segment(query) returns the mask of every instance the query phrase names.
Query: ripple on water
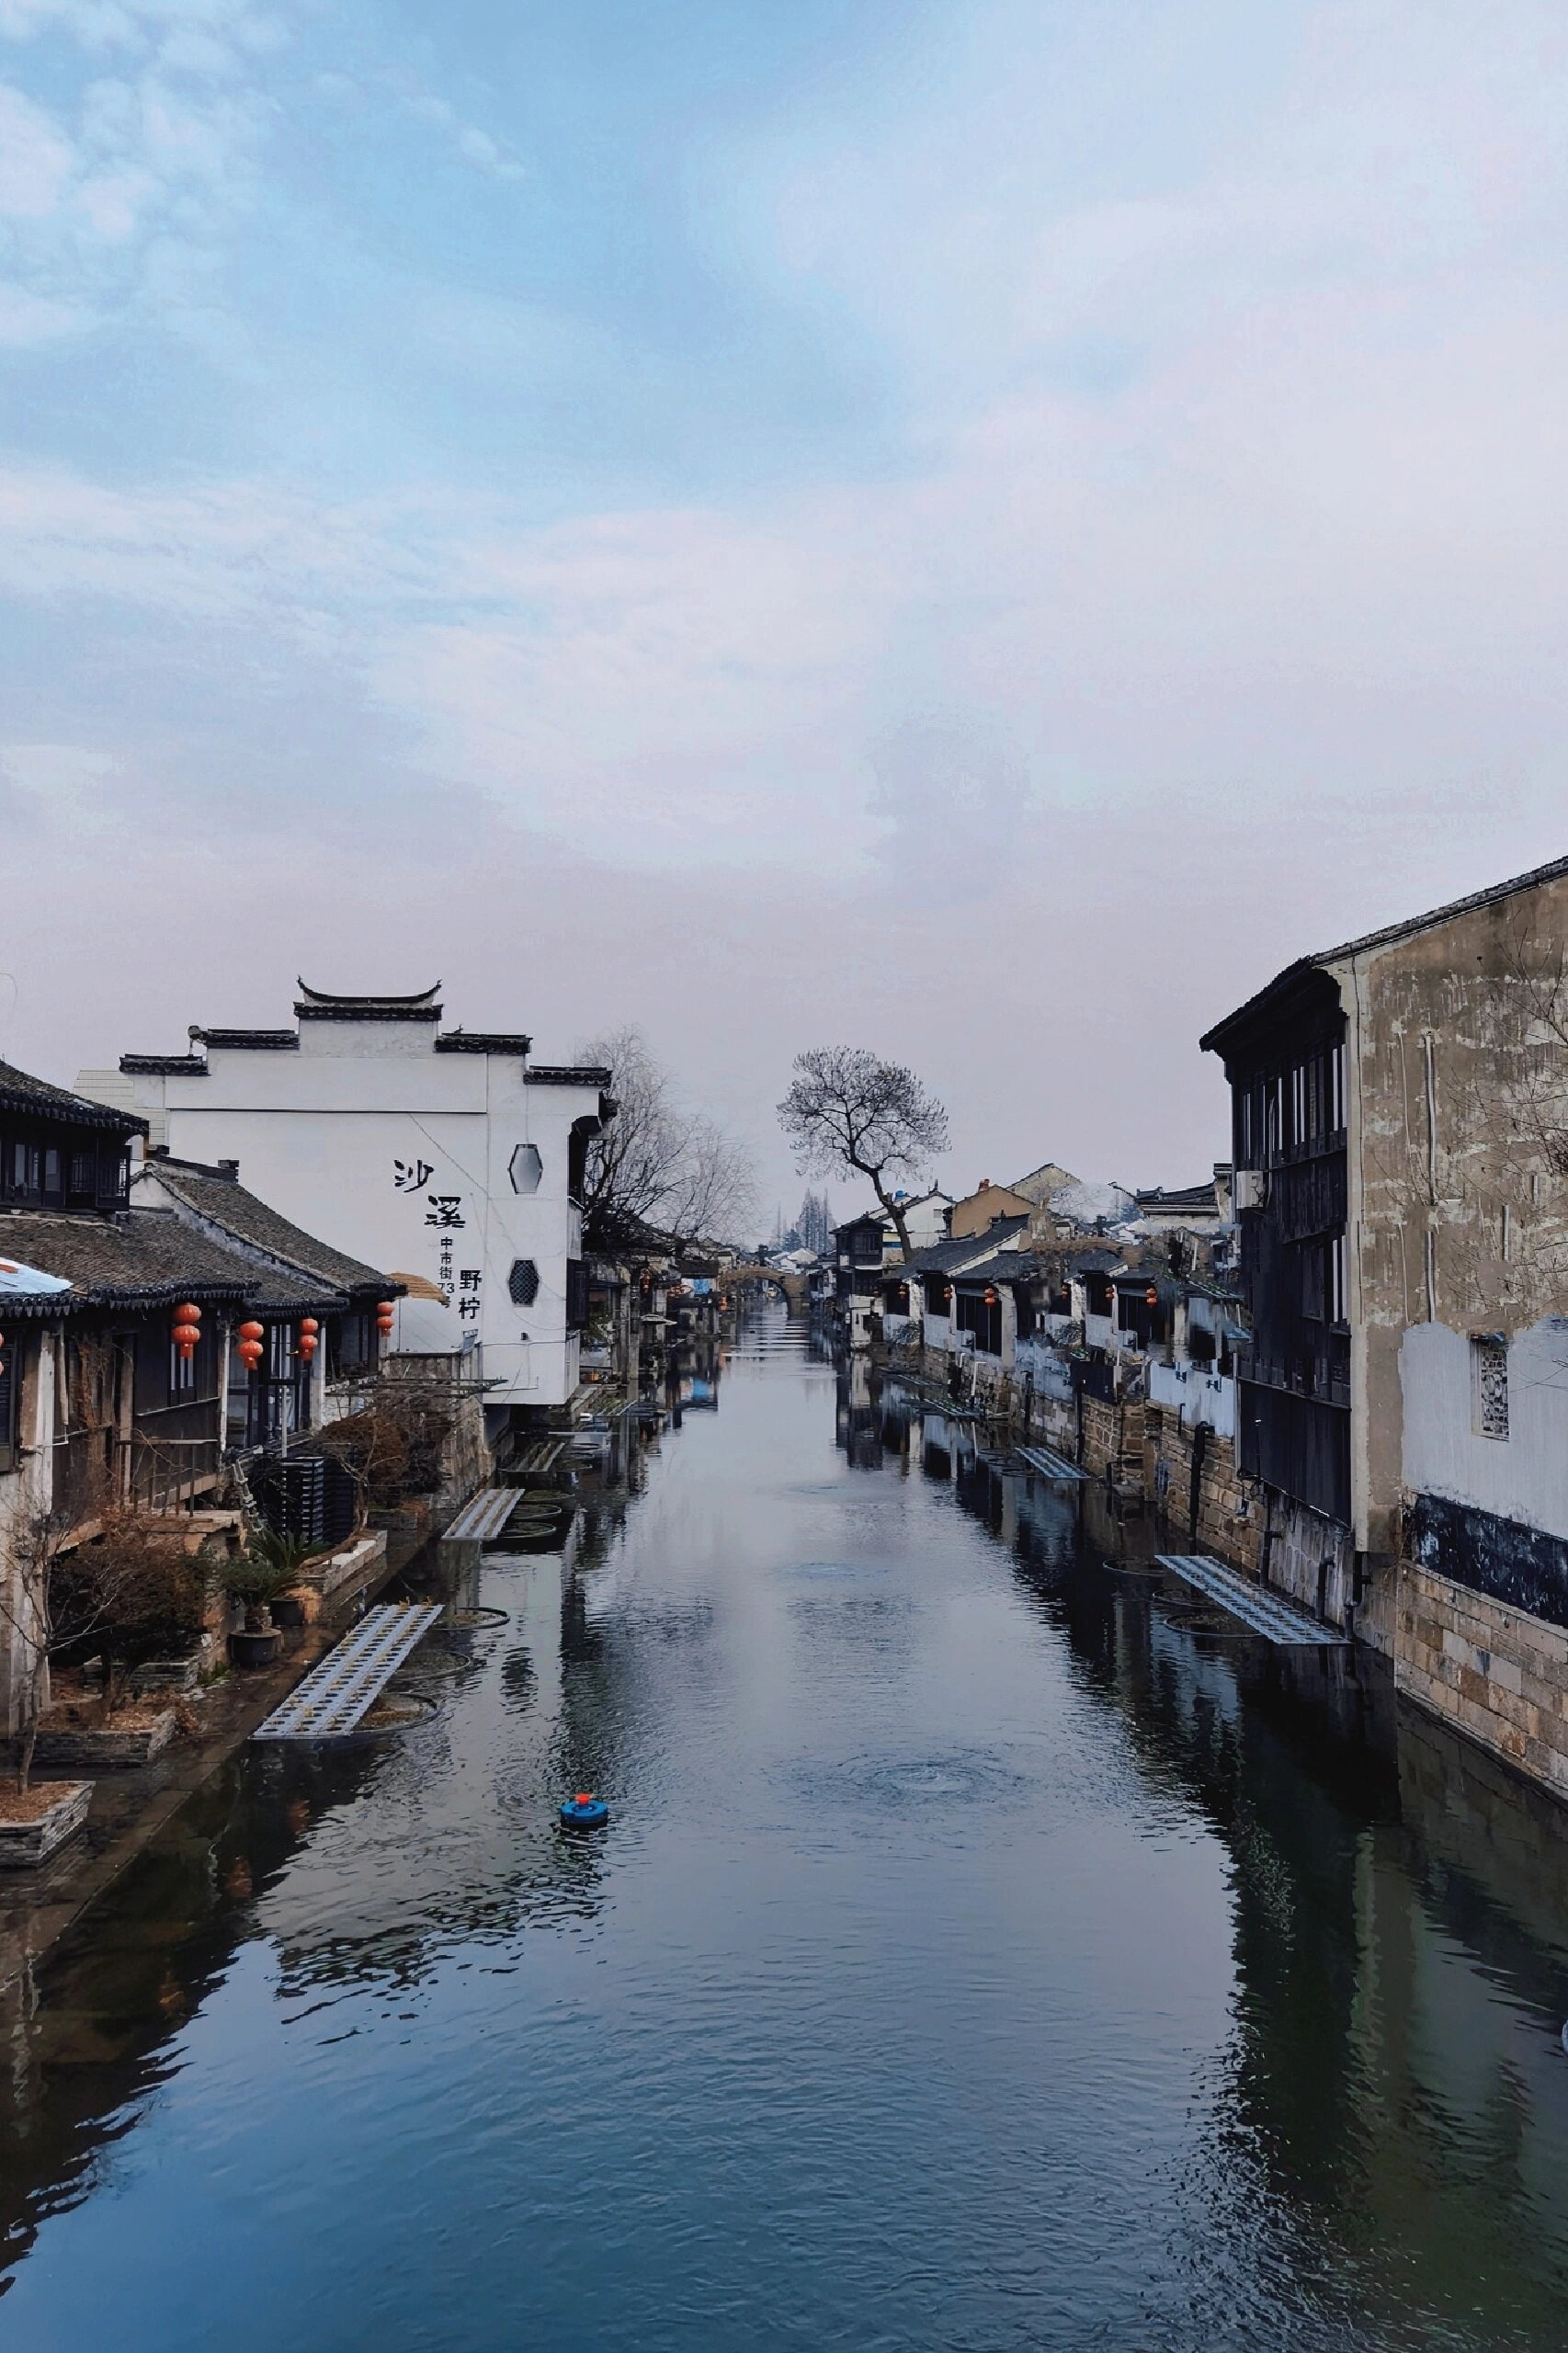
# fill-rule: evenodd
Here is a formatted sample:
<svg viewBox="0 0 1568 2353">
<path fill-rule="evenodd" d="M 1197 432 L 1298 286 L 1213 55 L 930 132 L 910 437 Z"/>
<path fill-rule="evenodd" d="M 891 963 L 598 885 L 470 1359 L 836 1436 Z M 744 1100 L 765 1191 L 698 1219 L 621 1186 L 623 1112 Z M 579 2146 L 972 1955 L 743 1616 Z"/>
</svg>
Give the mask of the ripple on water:
<svg viewBox="0 0 1568 2353">
<path fill-rule="evenodd" d="M 953 1747 L 931 1753 L 900 1756 L 876 1753 L 849 1758 L 835 1768 L 815 1761 L 794 1769 L 792 1783 L 812 1804 L 842 1810 L 846 1820 L 861 1810 L 873 1816 L 1022 1802 L 1032 1790 L 1032 1778 L 1014 1769 L 995 1750 L 975 1747 Z"/>
<path fill-rule="evenodd" d="M 849 1581 L 881 1573 L 879 1563 L 854 1563 L 834 1561 L 809 1561 L 783 1564 L 779 1574 L 789 1578 L 827 1582 Z"/>
</svg>

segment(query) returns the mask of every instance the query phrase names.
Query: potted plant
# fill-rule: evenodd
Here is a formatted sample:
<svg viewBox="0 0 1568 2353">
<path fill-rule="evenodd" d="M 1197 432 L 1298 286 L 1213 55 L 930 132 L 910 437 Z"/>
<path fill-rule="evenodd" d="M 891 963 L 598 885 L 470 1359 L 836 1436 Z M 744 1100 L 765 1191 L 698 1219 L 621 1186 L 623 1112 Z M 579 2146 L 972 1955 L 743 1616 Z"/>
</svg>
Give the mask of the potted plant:
<svg viewBox="0 0 1568 2353">
<path fill-rule="evenodd" d="M 238 1667 L 259 1667 L 272 1664 L 281 1648 L 282 1633 L 274 1620 L 274 1607 L 297 1581 L 305 1549 L 292 1540 L 267 1529 L 252 1538 L 244 1553 L 225 1571 L 225 1586 L 233 1600 L 244 1606 L 244 1627 L 229 1636 L 231 1657 Z"/>
</svg>

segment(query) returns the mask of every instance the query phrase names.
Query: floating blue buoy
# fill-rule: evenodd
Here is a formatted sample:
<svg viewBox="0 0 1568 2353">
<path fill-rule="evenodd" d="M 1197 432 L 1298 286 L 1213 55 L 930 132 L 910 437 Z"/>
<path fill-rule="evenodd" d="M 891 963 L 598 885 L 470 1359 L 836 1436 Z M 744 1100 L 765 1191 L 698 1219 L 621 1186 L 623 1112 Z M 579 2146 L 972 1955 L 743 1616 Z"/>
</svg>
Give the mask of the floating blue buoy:
<svg viewBox="0 0 1568 2353">
<path fill-rule="evenodd" d="M 578 1791 L 573 1798 L 562 1802 L 559 1810 L 562 1825 L 569 1829 L 592 1829 L 604 1825 L 608 1820 L 608 1806 L 587 1791 Z"/>
</svg>

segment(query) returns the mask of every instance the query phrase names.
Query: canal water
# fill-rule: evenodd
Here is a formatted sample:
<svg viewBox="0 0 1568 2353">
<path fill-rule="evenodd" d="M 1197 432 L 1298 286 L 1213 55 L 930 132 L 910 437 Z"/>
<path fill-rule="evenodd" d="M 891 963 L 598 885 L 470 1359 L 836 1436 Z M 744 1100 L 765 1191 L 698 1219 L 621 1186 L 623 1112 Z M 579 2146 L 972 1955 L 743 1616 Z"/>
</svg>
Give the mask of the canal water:
<svg viewBox="0 0 1568 2353">
<path fill-rule="evenodd" d="M 34 2353 L 210 2353 L 785 2348 L 1540 2348 L 1568 2345 L 1568 1893 L 1562 1816 L 1393 1703 L 1382 1680 L 1335 1654 L 1269 1653 L 1145 1571 L 1148 1532 L 1110 1522 L 1102 1497 L 1006 1474 L 965 1427 L 820 1360 L 781 1311 L 749 1323 L 720 1375 L 639 1461 L 629 1494 L 589 1497 L 569 1552 L 488 1559 L 484 1620 L 415 1663 L 429 1720 L 397 1742 L 325 1756 L 253 1751 L 218 1777 L 6 2012 L 1 2344 Z M 611 1802 L 608 1833 L 574 1843 L 552 1822 L 561 1794 L 585 1785 Z"/>
</svg>

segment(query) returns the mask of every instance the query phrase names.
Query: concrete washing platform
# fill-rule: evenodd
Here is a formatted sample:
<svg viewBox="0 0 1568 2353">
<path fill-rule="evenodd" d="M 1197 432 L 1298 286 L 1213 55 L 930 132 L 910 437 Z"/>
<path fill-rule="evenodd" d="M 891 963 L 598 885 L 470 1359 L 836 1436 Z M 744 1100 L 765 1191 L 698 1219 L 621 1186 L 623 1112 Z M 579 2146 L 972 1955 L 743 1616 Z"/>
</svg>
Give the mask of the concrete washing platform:
<svg viewBox="0 0 1568 2353">
<path fill-rule="evenodd" d="M 1155 1554 L 1156 1565 L 1177 1576 L 1237 1618 L 1252 1631 L 1281 1646 L 1349 1647 L 1347 1638 L 1312 1618 L 1279 1596 L 1207 1555 Z"/>
<path fill-rule="evenodd" d="M 442 1614 L 440 1604 L 402 1604 L 374 1606 L 251 1735 L 259 1742 L 301 1742 L 341 1736 L 355 1730 L 383 1691 L 388 1682 Z"/>
<path fill-rule="evenodd" d="M 1028 1446 L 1016 1449 L 1019 1459 L 1036 1474 L 1058 1482 L 1083 1482 L 1090 1475 L 1079 1466 L 1071 1462 L 1052 1449 L 1040 1446 Z"/>
</svg>

